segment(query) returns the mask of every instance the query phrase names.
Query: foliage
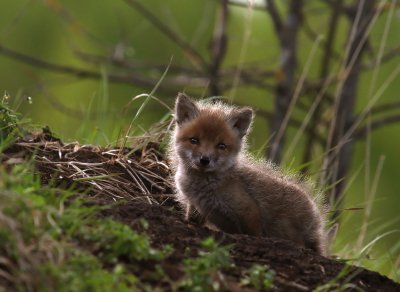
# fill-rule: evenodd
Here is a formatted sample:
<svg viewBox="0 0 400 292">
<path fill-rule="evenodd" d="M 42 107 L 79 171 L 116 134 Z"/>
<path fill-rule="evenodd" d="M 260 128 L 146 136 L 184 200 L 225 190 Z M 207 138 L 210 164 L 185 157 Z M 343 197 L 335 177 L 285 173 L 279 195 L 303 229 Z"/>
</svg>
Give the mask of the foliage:
<svg viewBox="0 0 400 292">
<path fill-rule="evenodd" d="M 3 97 L 0 103 L 0 150 L 6 145 L 13 141 L 15 138 L 21 134 L 21 129 L 19 125 L 20 123 L 19 119 L 18 114 L 8 107 L 8 102 L 9 96 L 7 92 L 5 92 Z"/>
<path fill-rule="evenodd" d="M 110 219 L 105 219 L 103 220 L 96 221 L 96 225 L 92 226 L 87 225 L 79 231 L 79 237 L 91 245 L 95 253 L 106 262 L 115 263 L 121 258 L 131 261 L 152 260 L 162 260 L 168 252 L 169 248 L 161 251 L 151 248 L 148 238 L 135 232 L 128 226 Z"/>
<path fill-rule="evenodd" d="M 127 271 L 122 263 L 115 260 L 122 257 L 128 259 L 131 265 L 139 265 L 142 260 L 151 260 L 157 261 L 163 259 L 167 252 L 153 249 L 150 245 L 149 239 L 144 235 L 138 234 L 126 226 L 110 219 L 100 219 L 97 215 L 100 208 L 87 206 L 84 200 L 72 191 L 42 186 L 38 177 L 33 174 L 31 165 L 22 164 L 14 167 L 10 170 L 0 169 L 0 254 L 2 255 L 0 269 L 0 289 L 47 290 L 89 291 L 133 291 L 143 286 L 131 272 Z"/>
<path fill-rule="evenodd" d="M 230 266 L 231 262 L 227 247 L 221 246 L 212 238 L 207 238 L 200 243 L 205 251 L 200 251 L 198 258 L 189 258 L 184 261 L 185 272 L 186 274 L 180 286 L 187 291 L 218 291 L 221 287 L 221 281 L 218 280 L 220 269 L 227 268 Z"/>
<path fill-rule="evenodd" d="M 251 285 L 257 291 L 265 291 L 269 290 L 273 288 L 273 283 L 275 276 L 275 272 L 267 266 L 255 264 L 251 268 L 248 273 L 245 277 L 241 282 L 242 285 Z"/>
<path fill-rule="evenodd" d="M 39 284 L 41 288 L 60 291 L 137 291 L 138 279 L 132 274 L 126 272 L 124 266 L 118 264 L 110 271 L 103 268 L 103 265 L 98 258 L 90 254 L 90 253 L 79 250 L 70 250 L 71 257 L 65 261 L 60 265 L 57 265 L 46 263 L 40 269 L 46 277 L 43 282 Z"/>
</svg>

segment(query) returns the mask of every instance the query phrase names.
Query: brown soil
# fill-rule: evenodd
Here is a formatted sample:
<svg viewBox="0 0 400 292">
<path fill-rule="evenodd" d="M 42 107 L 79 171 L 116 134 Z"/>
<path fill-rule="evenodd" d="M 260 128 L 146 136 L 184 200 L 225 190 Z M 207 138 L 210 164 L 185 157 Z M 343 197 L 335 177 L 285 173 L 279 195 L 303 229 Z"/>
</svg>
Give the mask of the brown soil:
<svg viewBox="0 0 400 292">
<path fill-rule="evenodd" d="M 161 247 L 167 244 L 172 245 L 174 249 L 170 256 L 163 261 L 161 265 L 168 277 L 160 281 L 152 279 L 151 275 L 154 270 L 154 263 L 142 263 L 141 270 L 134 273 L 142 280 L 165 290 L 171 290 L 183 274 L 183 260 L 188 257 L 197 256 L 202 239 L 212 236 L 223 245 L 229 245 L 234 266 L 221 272 L 218 278 L 223 288 L 234 291 L 253 290 L 249 287 L 240 286 L 240 282 L 253 264 L 267 265 L 276 272 L 274 283 L 274 291 L 309 291 L 330 281 L 354 291 L 400 291 L 400 285 L 377 273 L 362 268 L 346 265 L 342 262 L 317 255 L 310 250 L 299 248 L 287 241 L 273 238 L 258 238 L 245 235 L 231 235 L 210 230 L 195 223 L 184 222 L 182 213 L 173 199 L 167 163 L 163 160 L 157 144 L 150 144 L 127 157 L 129 149 L 106 150 L 95 146 L 81 146 L 76 143 L 64 144 L 46 131 L 39 135 L 27 137 L 8 148 L 0 158 L 2 163 L 11 166 L 25 160 L 34 153 L 36 168 L 40 174 L 43 183 L 53 182 L 63 186 L 74 185 L 85 190 L 97 203 L 111 205 L 107 210 L 101 212 L 101 216 L 110 216 L 140 231 L 147 233 L 155 247 Z M 113 176 L 91 182 L 87 176 L 98 176 L 112 173 Z M 345 268 L 349 269 L 341 279 L 336 278 Z M 149 228 L 143 228 L 143 218 L 149 223 Z M 338 286 L 333 286 L 328 290 L 337 290 Z M 117 199 L 120 203 L 114 204 Z"/>
</svg>

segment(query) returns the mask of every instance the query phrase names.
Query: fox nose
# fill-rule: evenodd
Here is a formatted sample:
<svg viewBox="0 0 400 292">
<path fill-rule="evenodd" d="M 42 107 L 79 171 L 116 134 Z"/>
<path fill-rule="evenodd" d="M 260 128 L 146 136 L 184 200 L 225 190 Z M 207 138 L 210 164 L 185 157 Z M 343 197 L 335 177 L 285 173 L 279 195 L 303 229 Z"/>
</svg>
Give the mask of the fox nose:
<svg viewBox="0 0 400 292">
<path fill-rule="evenodd" d="M 203 166 L 208 166 L 210 162 L 210 158 L 207 156 L 201 156 L 200 159 L 200 164 Z"/>
</svg>

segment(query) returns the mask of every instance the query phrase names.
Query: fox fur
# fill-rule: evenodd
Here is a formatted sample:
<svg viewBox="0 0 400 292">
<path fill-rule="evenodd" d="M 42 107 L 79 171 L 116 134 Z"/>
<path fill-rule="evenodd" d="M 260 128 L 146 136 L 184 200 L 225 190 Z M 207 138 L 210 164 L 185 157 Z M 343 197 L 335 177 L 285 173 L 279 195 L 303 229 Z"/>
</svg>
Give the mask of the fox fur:
<svg viewBox="0 0 400 292">
<path fill-rule="evenodd" d="M 326 240 L 323 228 L 323 217 L 316 203 L 310 196 L 311 190 L 304 184 L 295 179 L 282 174 L 272 163 L 257 161 L 249 156 L 246 150 L 246 136 L 250 130 L 254 114 L 252 109 L 248 107 L 239 108 L 221 103 L 196 102 L 181 92 L 177 97 L 175 105 L 175 128 L 171 136 L 169 156 L 173 167 L 177 198 L 186 209 L 186 219 L 189 219 L 192 209 L 196 210 L 208 225 L 228 233 L 281 238 L 289 240 L 300 246 L 310 248 L 322 255 L 326 254 Z"/>
</svg>

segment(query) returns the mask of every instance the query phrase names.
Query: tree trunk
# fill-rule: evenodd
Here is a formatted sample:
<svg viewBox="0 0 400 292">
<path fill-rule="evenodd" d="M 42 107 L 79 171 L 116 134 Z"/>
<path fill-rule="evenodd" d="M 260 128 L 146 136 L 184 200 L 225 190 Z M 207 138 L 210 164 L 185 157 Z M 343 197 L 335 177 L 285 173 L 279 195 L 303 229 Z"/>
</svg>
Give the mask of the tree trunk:
<svg viewBox="0 0 400 292">
<path fill-rule="evenodd" d="M 282 123 L 287 113 L 293 94 L 293 90 L 295 82 L 295 75 L 297 67 L 297 37 L 301 26 L 303 2 L 302 0 L 291 0 L 289 9 L 285 24 L 281 23 L 273 1 L 267 1 L 267 7 L 273 19 L 275 27 L 280 43 L 281 52 L 280 63 L 280 67 L 277 73 L 279 79 L 275 90 L 274 109 L 274 113 L 270 121 L 270 132 L 272 138 L 266 154 L 269 159 L 278 164 L 280 163 L 285 139 L 285 129 L 282 128 Z"/>
<path fill-rule="evenodd" d="M 350 24 L 348 42 L 348 52 L 345 58 L 345 65 L 343 69 L 340 73 L 344 79 L 343 83 L 339 83 L 334 106 L 334 110 L 330 127 L 330 134 L 328 138 L 327 148 L 327 152 L 323 166 L 323 184 L 330 187 L 327 194 L 327 199 L 332 207 L 337 209 L 341 203 L 343 194 L 343 190 L 346 184 L 346 176 L 348 173 L 351 161 L 354 142 L 354 136 L 349 131 L 354 120 L 354 111 L 360 72 L 360 64 L 362 56 L 365 50 L 365 45 L 367 42 L 368 26 L 373 16 L 373 11 L 376 1 L 368 0 L 355 1 L 354 12 L 350 16 Z M 332 219 L 336 220 L 340 212 L 335 210 Z"/>
</svg>

